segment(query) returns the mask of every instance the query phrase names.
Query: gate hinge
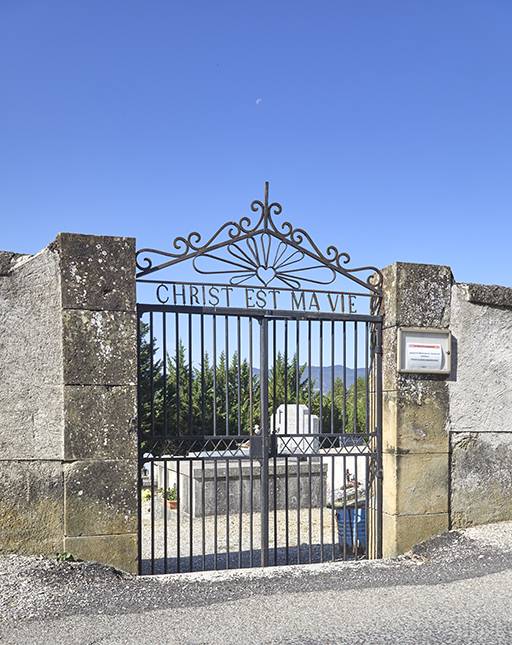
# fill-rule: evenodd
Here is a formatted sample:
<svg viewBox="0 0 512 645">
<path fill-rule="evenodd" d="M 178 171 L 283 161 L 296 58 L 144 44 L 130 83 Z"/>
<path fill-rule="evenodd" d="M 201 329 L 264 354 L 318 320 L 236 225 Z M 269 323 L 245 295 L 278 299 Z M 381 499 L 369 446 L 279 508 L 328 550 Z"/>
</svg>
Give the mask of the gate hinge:
<svg viewBox="0 0 512 645">
<path fill-rule="evenodd" d="M 374 348 L 374 353 L 380 355 L 382 355 L 382 345 L 376 345 Z"/>
</svg>

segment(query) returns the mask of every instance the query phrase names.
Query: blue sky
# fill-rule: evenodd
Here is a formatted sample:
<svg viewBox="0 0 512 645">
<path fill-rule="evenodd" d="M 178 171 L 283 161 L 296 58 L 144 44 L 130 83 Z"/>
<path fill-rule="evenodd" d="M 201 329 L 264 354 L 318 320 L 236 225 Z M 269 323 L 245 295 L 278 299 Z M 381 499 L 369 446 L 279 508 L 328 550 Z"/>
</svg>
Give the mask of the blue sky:
<svg viewBox="0 0 512 645">
<path fill-rule="evenodd" d="M 263 198 L 264 181 L 270 181 L 270 197 L 283 205 L 282 219 L 308 230 L 323 251 L 331 243 L 352 256 L 351 266 L 385 266 L 397 260 L 450 265 L 457 281 L 512 285 L 511 239 L 512 186 L 512 1 L 508 0 L 256 0 L 189 0 L 185 2 L 166 0 L 1 0 L 0 5 L 0 223 L 0 249 L 33 254 L 51 242 L 59 231 L 136 237 L 138 247 L 169 249 L 175 237 L 197 230 L 207 237 L 226 221 L 250 215 L 250 202 Z"/>
</svg>

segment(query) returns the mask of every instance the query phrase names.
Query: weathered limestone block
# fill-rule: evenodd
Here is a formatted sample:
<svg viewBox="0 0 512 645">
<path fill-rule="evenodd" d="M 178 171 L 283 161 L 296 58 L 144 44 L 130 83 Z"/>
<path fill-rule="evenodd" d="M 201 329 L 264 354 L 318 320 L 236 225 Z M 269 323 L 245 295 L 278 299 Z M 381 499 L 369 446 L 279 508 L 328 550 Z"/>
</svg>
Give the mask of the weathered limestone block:
<svg viewBox="0 0 512 645">
<path fill-rule="evenodd" d="M 385 302 L 385 327 L 392 327 L 397 326 L 446 328 L 449 323 L 449 307 L 453 278 L 450 267 L 444 266 L 403 263 L 398 262 L 383 269 Z"/>
<path fill-rule="evenodd" d="M 447 473 L 447 464 L 448 456 L 443 453 L 433 453 L 397 455 L 387 453 L 383 454 L 383 467 L 385 480 L 383 488 L 383 509 L 387 514 L 408 515 L 438 514 L 448 512 L 449 485 Z"/>
<path fill-rule="evenodd" d="M 383 392 L 392 391 L 397 390 L 397 379 L 398 375 L 397 370 L 397 327 L 391 327 L 389 328 L 385 327 L 382 331 L 382 386 Z"/>
<path fill-rule="evenodd" d="M 1 367 L 0 390 L 0 458 L 5 459 L 38 459 L 47 460 L 63 458 L 62 353 L 62 329 L 60 305 L 60 289 L 58 255 L 46 249 L 35 256 L 17 256 L 9 275 L 0 279 L 0 363 Z"/>
<path fill-rule="evenodd" d="M 64 519 L 63 488 L 62 469 L 60 462 L 42 461 L 0 461 L 0 529 L 1 533 L 0 550 L 5 553 L 13 552 L 25 554 L 40 554 L 53 555 L 58 551 L 62 550 Z"/>
<path fill-rule="evenodd" d="M 448 513 L 425 515 L 390 515 L 384 512 L 383 517 L 383 558 L 395 557 L 399 554 L 405 553 L 414 546 L 433 536 L 441 534 L 449 530 L 449 517 Z"/>
<path fill-rule="evenodd" d="M 467 285 L 458 284 L 453 287 L 452 306 L 452 332 L 457 339 L 457 378 L 449 383 L 450 395 L 450 429 L 457 432 L 512 432 L 512 416 L 509 412 L 512 408 L 512 365 L 511 357 L 512 341 L 512 309 L 473 303 L 468 300 Z"/>
<path fill-rule="evenodd" d="M 64 474 L 65 498 L 65 533 L 67 537 L 95 535 L 133 533 L 137 531 L 137 462 L 133 460 L 119 460 L 115 461 L 80 461 L 66 464 Z"/>
<path fill-rule="evenodd" d="M 8 276 L 15 262 L 21 255 L 13 252 L 4 251 L 0 251 L 0 276 Z"/>
<path fill-rule="evenodd" d="M 137 386 L 66 386 L 64 393 L 66 434 L 65 439 L 65 459 L 69 461 L 89 459 L 134 459 L 137 454 Z"/>
<path fill-rule="evenodd" d="M 137 381 L 136 369 L 137 357 L 137 319 L 135 313 L 68 310 L 63 312 L 64 362 L 64 383 L 72 385 L 135 385 Z"/>
<path fill-rule="evenodd" d="M 512 520 L 512 432 L 484 432 L 482 433 L 453 433 L 451 438 L 452 444 L 451 471 L 451 515 L 453 528 L 463 528 L 473 525 Z"/>
<path fill-rule="evenodd" d="M 447 328 L 450 323 L 451 291 L 453 280 L 450 267 L 441 266 L 397 263 L 383 269 L 384 285 L 383 378 L 383 495 L 384 520 L 383 549 L 386 556 L 396 556 L 420 541 L 448 528 L 449 470 L 449 440 L 447 430 L 449 407 L 449 395 L 446 383 L 447 377 L 430 374 L 402 374 L 397 371 L 397 336 L 400 327 L 424 328 Z"/>
<path fill-rule="evenodd" d="M 105 310 L 134 310 L 136 301 L 135 286 L 135 238 L 106 237 L 60 233 L 55 243 L 61 256 L 62 272 L 62 304 L 64 309 Z"/>
<path fill-rule="evenodd" d="M 134 574 L 138 573 L 138 561 L 137 557 L 138 549 L 137 533 L 132 534 L 113 535 L 103 536 L 71 537 L 64 538 L 64 549 L 73 555 L 73 558 L 92 561 L 112 566 L 122 571 Z"/>
<path fill-rule="evenodd" d="M 407 375 L 413 377 L 403 381 L 403 387 L 396 392 L 383 392 L 383 418 L 385 430 L 383 434 L 383 451 L 400 454 L 417 453 L 449 453 L 449 438 L 445 428 L 447 423 L 449 406 L 448 391 L 444 382 Z"/>
<path fill-rule="evenodd" d="M 468 301 L 470 302 L 493 306 L 500 306 L 512 308 L 512 288 L 495 285 L 470 284 L 461 284 L 458 286 L 465 287 Z"/>
</svg>

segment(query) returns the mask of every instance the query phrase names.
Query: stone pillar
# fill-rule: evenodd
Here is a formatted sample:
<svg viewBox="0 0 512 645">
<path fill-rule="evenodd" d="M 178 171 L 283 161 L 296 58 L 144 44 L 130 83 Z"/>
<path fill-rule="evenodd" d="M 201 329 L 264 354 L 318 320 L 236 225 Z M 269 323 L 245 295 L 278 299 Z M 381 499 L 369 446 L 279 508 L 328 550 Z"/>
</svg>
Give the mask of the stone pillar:
<svg viewBox="0 0 512 645">
<path fill-rule="evenodd" d="M 137 329 L 135 279 L 135 240 L 131 238 L 102 237 L 60 233 L 56 241 L 60 252 L 62 301 L 64 410 L 64 548 L 76 557 L 110 564 L 129 572 L 137 572 Z"/>
<path fill-rule="evenodd" d="M 400 374 L 397 368 L 397 337 L 399 327 L 431 328 L 446 329 L 450 322 L 450 301 L 453 278 L 449 267 L 417 264 L 396 263 L 383 269 L 385 314 L 383 335 L 383 557 L 394 557 L 407 551 L 414 545 L 449 528 L 449 437 L 447 431 L 449 399 L 446 376 L 432 375 Z"/>
<path fill-rule="evenodd" d="M 0 252 L 0 418 L 0 552 L 54 555 L 58 551 L 69 551 L 74 557 L 105 563 L 130 572 L 137 572 L 137 350 L 136 345 L 137 325 L 135 291 L 135 240 L 130 238 L 102 237 L 61 233 L 54 242 L 35 256 Z"/>
<path fill-rule="evenodd" d="M 63 444 L 62 351 L 62 328 L 59 255 L 47 248 L 34 256 L 2 252 L 0 258 L 0 553 L 53 554 L 63 550 L 63 485 L 62 474 Z"/>
</svg>

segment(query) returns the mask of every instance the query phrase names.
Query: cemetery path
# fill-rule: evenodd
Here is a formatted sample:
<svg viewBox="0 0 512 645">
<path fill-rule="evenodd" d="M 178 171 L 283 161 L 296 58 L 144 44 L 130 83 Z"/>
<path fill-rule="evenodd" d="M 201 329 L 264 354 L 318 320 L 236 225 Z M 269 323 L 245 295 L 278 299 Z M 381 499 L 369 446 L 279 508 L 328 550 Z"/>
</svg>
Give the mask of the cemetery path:
<svg viewBox="0 0 512 645">
<path fill-rule="evenodd" d="M 179 533 L 180 572 L 185 572 L 226 568 L 226 554 L 229 545 L 230 568 L 247 568 L 260 565 L 259 547 L 261 526 L 259 513 L 231 514 L 227 523 L 225 515 L 192 518 L 183 512 L 180 516 Z M 333 552 L 335 559 L 343 559 L 338 544 L 338 528 L 334 508 L 303 508 L 296 510 L 271 512 L 269 519 L 270 551 L 270 561 L 271 565 L 298 564 L 297 553 L 300 548 L 300 564 L 330 560 Z M 150 504 L 146 501 L 143 505 L 142 542 L 143 572 L 149 575 L 152 549 L 154 554 L 155 573 L 164 573 L 165 552 L 167 556 L 167 573 L 177 572 L 178 536 L 178 511 L 167 509 L 165 528 L 163 516 L 163 504 L 158 513 L 151 514 Z M 167 552 L 163 549 L 167 533 Z"/>
<path fill-rule="evenodd" d="M 111 568 L 89 563 L 57 563 L 51 560 L 0 555 L 0 639 L 2 643 L 28 645 L 51 642 L 55 645 L 130 644 L 243 644 L 329 645 L 333 643 L 384 644 L 462 643 L 469 645 L 479 643 L 508 644 L 512 639 L 512 522 L 459 531 L 453 531 L 423 543 L 408 554 L 396 559 L 270 568 L 246 571 L 214 572 L 138 578 L 121 574 Z"/>
</svg>

